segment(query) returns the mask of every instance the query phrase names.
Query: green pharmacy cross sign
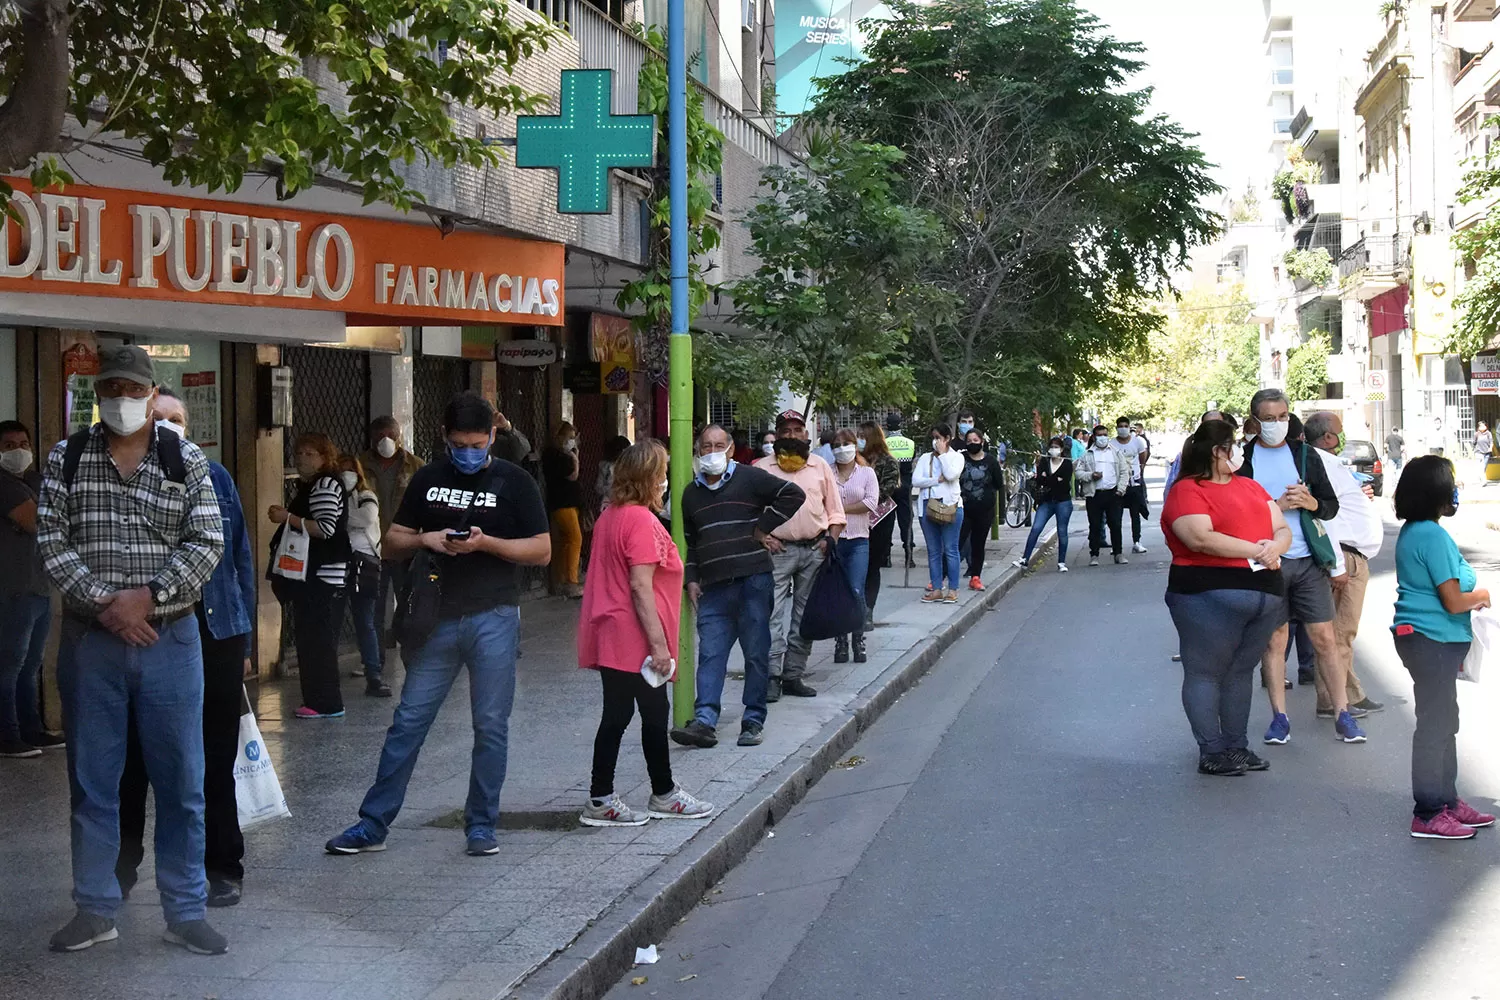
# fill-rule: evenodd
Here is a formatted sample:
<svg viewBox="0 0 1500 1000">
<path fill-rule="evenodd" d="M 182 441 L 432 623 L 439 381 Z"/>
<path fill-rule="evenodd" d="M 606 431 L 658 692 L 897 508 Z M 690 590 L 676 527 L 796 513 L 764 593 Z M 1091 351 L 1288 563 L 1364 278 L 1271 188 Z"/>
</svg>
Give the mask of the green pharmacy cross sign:
<svg viewBox="0 0 1500 1000">
<path fill-rule="evenodd" d="M 548 168 L 558 170 L 558 212 L 566 214 L 594 214 L 610 212 L 610 188 L 608 174 L 610 167 L 651 167 L 655 159 L 655 118 L 650 115 L 615 115 L 611 113 L 612 70 L 562 70 L 560 114 L 555 116 L 522 116 L 517 119 L 516 165 L 521 168 Z"/>
</svg>

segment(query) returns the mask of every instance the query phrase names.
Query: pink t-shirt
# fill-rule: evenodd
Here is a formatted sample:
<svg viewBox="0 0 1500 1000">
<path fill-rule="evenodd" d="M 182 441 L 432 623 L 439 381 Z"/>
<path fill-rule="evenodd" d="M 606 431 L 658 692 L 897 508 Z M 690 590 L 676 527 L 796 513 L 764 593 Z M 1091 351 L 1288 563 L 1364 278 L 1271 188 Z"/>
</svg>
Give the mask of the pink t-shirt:
<svg viewBox="0 0 1500 1000">
<path fill-rule="evenodd" d="M 637 617 L 630 587 L 631 566 L 654 565 L 653 588 L 656 607 L 672 657 L 677 657 L 684 567 L 672 538 L 655 515 L 641 505 L 608 506 L 595 523 L 577 638 L 579 667 L 588 668 L 604 667 L 638 673 L 649 651 L 649 643 Z"/>
</svg>

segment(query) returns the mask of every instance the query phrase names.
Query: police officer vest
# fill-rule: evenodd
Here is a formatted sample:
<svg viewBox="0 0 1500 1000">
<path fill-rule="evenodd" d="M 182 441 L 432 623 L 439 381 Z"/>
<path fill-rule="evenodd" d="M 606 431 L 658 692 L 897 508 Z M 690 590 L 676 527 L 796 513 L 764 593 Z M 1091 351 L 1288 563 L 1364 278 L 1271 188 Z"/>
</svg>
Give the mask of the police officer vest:
<svg viewBox="0 0 1500 1000">
<path fill-rule="evenodd" d="M 908 463 L 914 460 L 916 451 L 915 441 L 901 434 L 894 434 L 886 438 L 886 443 L 891 454 L 898 462 Z"/>
</svg>

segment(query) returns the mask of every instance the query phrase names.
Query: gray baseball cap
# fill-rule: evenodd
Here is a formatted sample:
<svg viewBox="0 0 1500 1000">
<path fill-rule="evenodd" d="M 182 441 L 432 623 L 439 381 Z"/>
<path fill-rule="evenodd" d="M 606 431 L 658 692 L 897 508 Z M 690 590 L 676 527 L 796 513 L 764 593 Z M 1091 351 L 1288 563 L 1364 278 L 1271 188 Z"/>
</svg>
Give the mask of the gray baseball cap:
<svg viewBox="0 0 1500 1000">
<path fill-rule="evenodd" d="M 147 387 L 155 386 L 153 362 L 148 354 L 139 346 L 128 345 L 101 349 L 99 353 L 99 372 L 94 380 L 99 381 L 114 378 L 125 379 Z"/>
</svg>

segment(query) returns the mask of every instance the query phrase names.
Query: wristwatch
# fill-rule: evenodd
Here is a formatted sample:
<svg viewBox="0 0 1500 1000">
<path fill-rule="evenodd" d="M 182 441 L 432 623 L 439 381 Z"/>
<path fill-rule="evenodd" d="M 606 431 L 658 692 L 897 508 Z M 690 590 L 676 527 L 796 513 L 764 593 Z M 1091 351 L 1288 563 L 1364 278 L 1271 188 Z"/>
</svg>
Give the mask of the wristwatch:
<svg viewBox="0 0 1500 1000">
<path fill-rule="evenodd" d="M 165 603 L 168 593 L 166 586 L 158 581 L 152 580 L 147 586 L 151 593 L 154 604 L 159 605 Z"/>
</svg>

